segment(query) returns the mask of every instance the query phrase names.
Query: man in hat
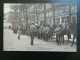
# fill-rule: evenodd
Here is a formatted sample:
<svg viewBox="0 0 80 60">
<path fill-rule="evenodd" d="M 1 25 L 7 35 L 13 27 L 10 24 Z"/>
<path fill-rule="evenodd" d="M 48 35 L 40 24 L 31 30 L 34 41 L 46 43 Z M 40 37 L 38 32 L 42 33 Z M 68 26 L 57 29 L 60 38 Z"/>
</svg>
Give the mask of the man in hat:
<svg viewBox="0 0 80 60">
<path fill-rule="evenodd" d="M 30 33 L 31 41 L 31 45 L 33 45 L 33 40 L 35 35 L 36 29 L 36 27 L 34 23 L 32 23 L 30 27 Z"/>
</svg>

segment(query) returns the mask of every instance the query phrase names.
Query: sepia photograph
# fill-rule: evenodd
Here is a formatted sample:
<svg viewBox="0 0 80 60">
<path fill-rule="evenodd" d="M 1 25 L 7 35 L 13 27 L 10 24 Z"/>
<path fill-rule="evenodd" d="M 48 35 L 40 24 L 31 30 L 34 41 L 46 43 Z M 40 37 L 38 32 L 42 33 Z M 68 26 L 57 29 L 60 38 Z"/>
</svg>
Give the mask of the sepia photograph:
<svg viewBox="0 0 80 60">
<path fill-rule="evenodd" d="M 77 3 L 4 3 L 3 6 L 4 4 L 3 11 L 4 9 L 3 14 L 3 51 L 42 51 L 46 52 L 44 51 L 53 52 L 77 52 L 77 36 L 76 38 L 77 34 Z"/>
</svg>

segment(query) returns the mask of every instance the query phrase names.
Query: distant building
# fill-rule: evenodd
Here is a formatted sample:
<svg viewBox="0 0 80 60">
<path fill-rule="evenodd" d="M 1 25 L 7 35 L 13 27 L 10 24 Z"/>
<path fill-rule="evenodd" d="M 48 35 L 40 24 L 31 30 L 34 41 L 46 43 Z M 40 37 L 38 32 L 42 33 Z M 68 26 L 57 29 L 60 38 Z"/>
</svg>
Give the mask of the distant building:
<svg viewBox="0 0 80 60">
<path fill-rule="evenodd" d="M 24 7 L 22 11 L 17 12 L 13 11 L 15 12 L 9 12 L 8 15 L 8 20 L 12 21 L 13 25 L 15 24 L 19 25 L 20 24 L 27 24 L 31 22 L 34 22 L 40 24 L 44 22 L 50 24 L 48 25 L 59 24 L 64 24 L 69 23 L 67 24 L 72 23 L 73 23 L 74 20 L 77 24 L 77 5 L 74 3 L 68 4 L 70 3 L 35 3 L 33 4 L 24 4 Z"/>
<path fill-rule="evenodd" d="M 31 10 L 28 11 L 32 12 L 32 15 L 31 15 L 32 19 L 31 20 L 33 20 L 34 22 L 37 22 L 38 21 L 39 24 L 40 24 L 40 21 L 43 21 L 46 20 L 48 24 L 53 25 L 54 22 L 55 24 L 62 24 L 62 23 L 65 23 L 66 24 L 66 23 L 69 23 L 69 22 L 72 23 L 74 21 L 77 23 L 77 5 L 76 4 L 67 4 L 67 3 L 66 4 L 60 4 L 58 3 L 58 4 L 55 3 L 56 4 L 46 3 L 46 4 L 36 4 L 36 8 L 35 8 L 35 4 L 31 5 L 31 8 L 30 8 Z M 37 9 L 37 16 L 36 15 L 35 9 Z M 46 14 L 46 17 L 45 17 L 45 14 Z M 44 7 L 44 5 L 46 6 Z M 37 16 L 39 16 L 37 17 Z M 35 14 L 34 13 L 35 13 Z M 53 16 L 54 15 L 54 16 Z M 37 20 L 38 19 L 38 20 Z"/>
</svg>

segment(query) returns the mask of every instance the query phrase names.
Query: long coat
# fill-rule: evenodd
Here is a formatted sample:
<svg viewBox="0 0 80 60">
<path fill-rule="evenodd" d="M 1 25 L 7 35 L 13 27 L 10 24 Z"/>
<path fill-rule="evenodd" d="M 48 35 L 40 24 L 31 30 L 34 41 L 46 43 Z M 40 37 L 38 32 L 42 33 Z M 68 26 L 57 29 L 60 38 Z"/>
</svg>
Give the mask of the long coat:
<svg viewBox="0 0 80 60">
<path fill-rule="evenodd" d="M 17 33 L 19 37 L 22 33 L 21 28 L 19 27 Z"/>
<path fill-rule="evenodd" d="M 36 32 L 37 29 L 35 25 L 31 25 L 30 28 L 30 34 L 34 34 L 32 33 Z"/>
</svg>

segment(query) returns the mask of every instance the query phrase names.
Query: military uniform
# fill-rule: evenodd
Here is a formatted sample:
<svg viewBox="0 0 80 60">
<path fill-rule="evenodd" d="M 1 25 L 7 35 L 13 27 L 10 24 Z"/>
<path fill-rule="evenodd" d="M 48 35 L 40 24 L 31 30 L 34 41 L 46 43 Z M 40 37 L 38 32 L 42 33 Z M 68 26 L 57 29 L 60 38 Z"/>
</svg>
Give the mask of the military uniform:
<svg viewBox="0 0 80 60">
<path fill-rule="evenodd" d="M 36 28 L 36 27 L 33 23 L 30 27 L 30 33 L 31 41 L 31 45 L 33 45 L 33 40 L 35 36 Z"/>
<path fill-rule="evenodd" d="M 20 39 L 20 35 L 22 34 L 21 27 L 20 25 L 17 32 L 18 36 L 18 39 Z"/>
</svg>

